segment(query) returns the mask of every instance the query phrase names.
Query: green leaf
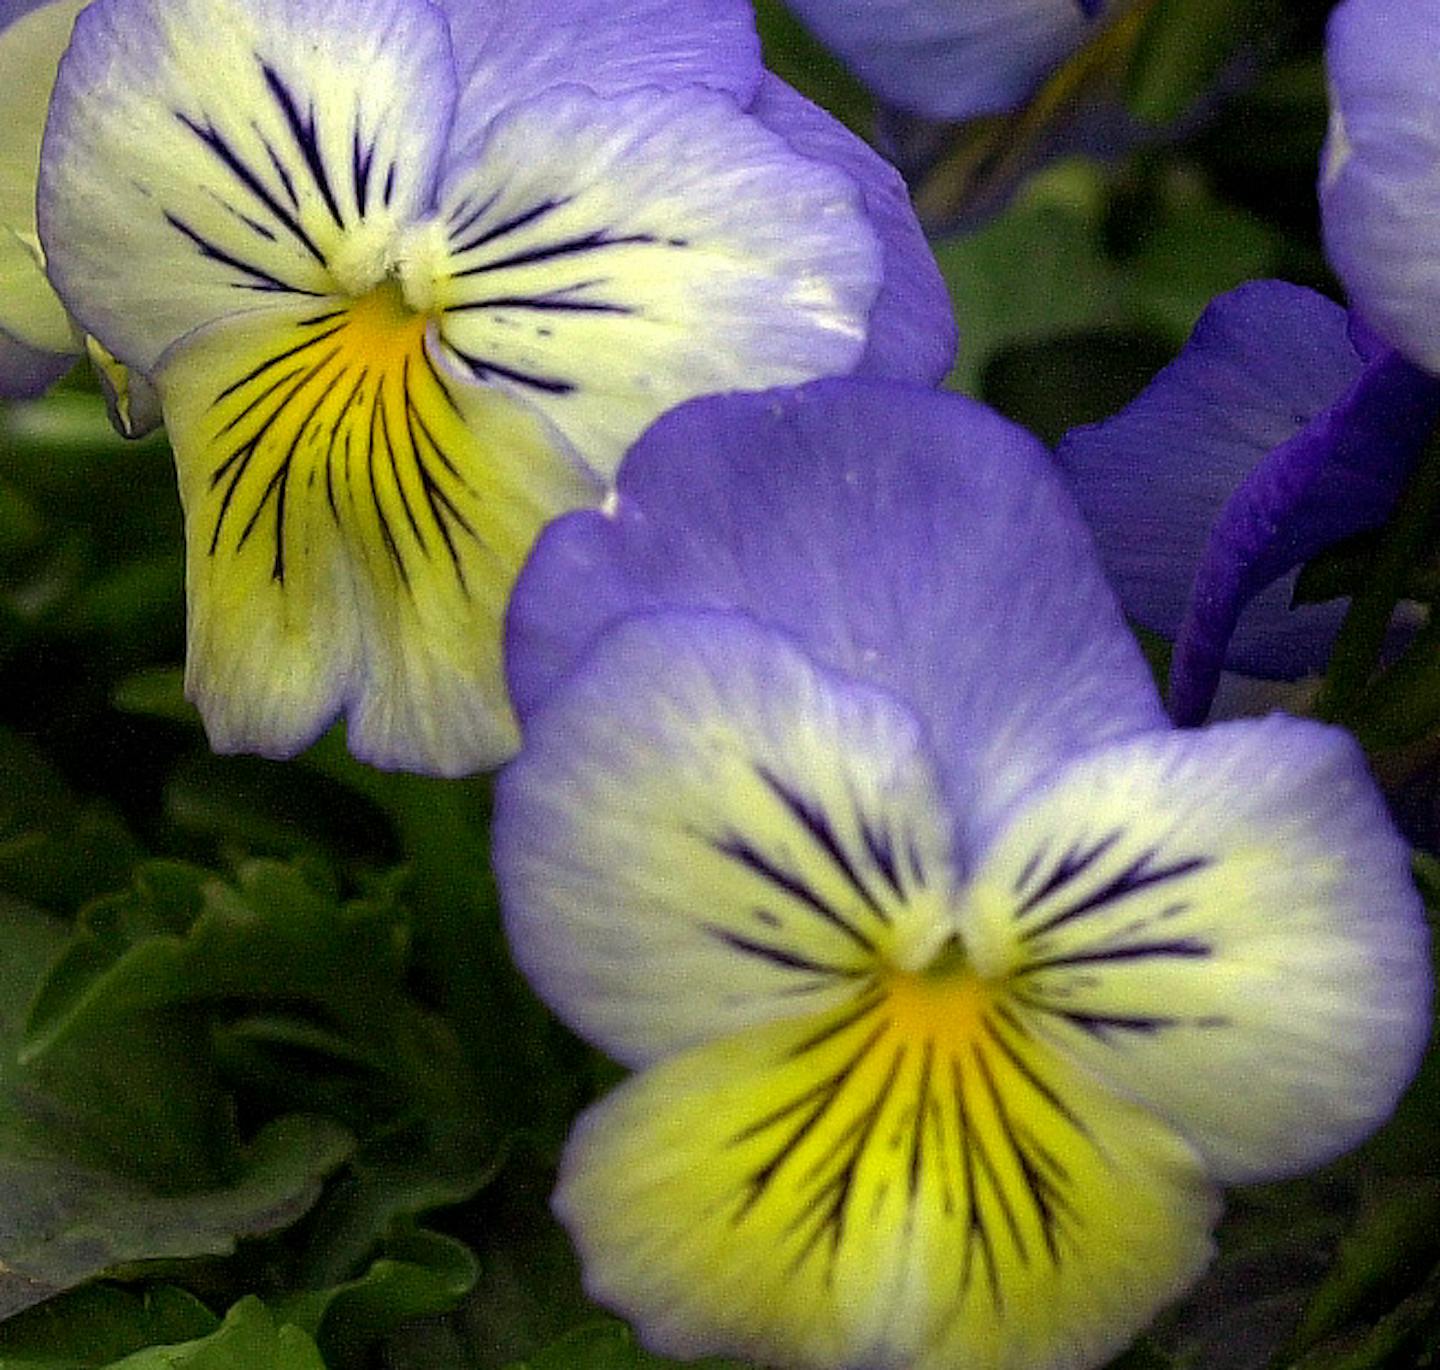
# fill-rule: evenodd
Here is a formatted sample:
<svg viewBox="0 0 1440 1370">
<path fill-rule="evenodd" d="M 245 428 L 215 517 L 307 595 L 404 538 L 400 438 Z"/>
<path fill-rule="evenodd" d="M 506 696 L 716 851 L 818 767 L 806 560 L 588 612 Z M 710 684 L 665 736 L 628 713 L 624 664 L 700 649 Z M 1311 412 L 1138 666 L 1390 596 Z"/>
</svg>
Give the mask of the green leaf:
<svg viewBox="0 0 1440 1370">
<path fill-rule="evenodd" d="M 156 1344 L 187 1341 L 205 1336 L 216 1329 L 220 1322 L 202 1303 L 183 1290 L 164 1285 L 139 1293 L 112 1284 L 96 1283 L 58 1297 L 0 1324 L 0 1370 L 91 1370 Z"/>
<path fill-rule="evenodd" d="M 1092 333 L 1147 334 L 1178 351 L 1210 299 L 1250 278 L 1270 274 L 1278 252 L 1276 236 L 1254 217 L 1214 201 L 1203 183 L 1180 171 L 1158 177 L 1137 213 L 1144 226 L 1120 257 L 1106 243 L 1111 200 L 1104 171 L 1093 163 L 1074 159 L 1054 165 L 1033 179 L 1011 208 L 978 232 L 937 243 L 934 249 L 951 294 L 961 335 L 960 357 L 947 384 L 978 396 L 987 365 L 1006 348 L 1033 347 L 1068 335 Z"/>
<path fill-rule="evenodd" d="M 1432 1270 L 1421 1287 L 1373 1322 L 1351 1334 L 1337 1337 L 1290 1363 L 1290 1370 L 1404 1370 L 1429 1364 L 1440 1347 L 1440 1269 Z"/>
<path fill-rule="evenodd" d="M 197 729 L 201 726 L 200 715 L 184 696 L 184 670 L 166 667 L 155 668 L 128 676 L 115 687 L 112 696 L 113 705 L 122 712 L 186 724 Z"/>
<path fill-rule="evenodd" d="M 390 893 L 345 904 L 297 867 L 257 861 L 241 869 L 238 886 L 176 863 L 152 863 L 139 869 L 135 889 L 87 908 L 67 953 L 48 978 L 29 1021 L 24 1060 L 57 1096 L 90 1099 L 112 1124 L 119 1106 L 133 1115 L 118 1130 L 133 1154 L 137 1120 L 149 1115 L 178 1121 L 177 1110 L 190 1100 L 186 1138 L 215 1133 L 216 1093 L 227 1087 L 246 1088 L 246 1080 L 221 1080 L 215 1053 L 195 1047 L 216 1037 L 232 1065 L 250 1069 L 254 1090 L 283 1107 L 305 1110 L 318 1101 L 313 1089 L 332 1067 L 359 1074 L 364 1084 L 347 1112 L 335 1091 L 317 1098 L 352 1128 L 373 1130 L 409 1117 L 468 1118 L 471 1107 L 464 1070 L 448 1028 L 409 995 L 408 925 Z M 145 1054 L 106 1069 L 103 1044 L 127 1032 L 149 1043 Z M 137 1062 L 154 1062 L 147 1074 L 131 1077 Z M 87 1087 L 96 1071 L 109 1075 Z"/>
<path fill-rule="evenodd" d="M 19 1311 L 117 1266 L 144 1260 L 229 1253 L 240 1236 L 258 1235 L 292 1222 L 314 1203 L 322 1178 L 344 1160 L 352 1145 L 349 1135 L 329 1121 L 299 1117 L 273 1123 L 237 1155 L 234 1171 L 225 1183 L 199 1192 L 169 1193 L 143 1183 L 119 1166 L 106 1166 L 104 1153 L 77 1130 L 69 1110 L 41 1091 L 17 1059 L 25 1007 L 50 967 L 62 965 L 67 930 L 40 913 L 0 900 L 0 1196 L 0 1317 Z M 103 1056 L 114 1056 L 127 1045 L 125 1038 L 95 1045 Z"/>
<path fill-rule="evenodd" d="M 145 1175 L 188 1174 L 191 1185 L 224 1167 L 237 1100 L 248 1113 L 322 1112 L 358 1136 L 359 1145 L 283 1258 L 299 1286 L 318 1290 L 352 1279 L 399 1218 L 469 1198 L 494 1175 L 502 1134 L 490 1118 L 450 1026 L 413 996 L 408 921 L 395 902 L 396 879 L 375 882 L 372 897 L 343 903 L 321 873 L 296 865 L 250 862 L 234 884 L 178 862 L 142 865 L 133 890 L 89 906 L 34 1003 L 26 1041 L 26 1066 L 72 1117 L 72 1130 Z M 123 1054 L 105 1048 L 117 1040 L 132 1044 Z"/>
<path fill-rule="evenodd" d="M 1141 33 L 1129 76 L 1128 104 L 1137 117 L 1156 124 L 1170 123 L 1185 113 L 1209 87 L 1225 62 L 1239 47 L 1261 35 L 1264 16 L 1254 0 L 1157 0 Z"/>
<path fill-rule="evenodd" d="M 463 1242 L 404 1224 L 382 1243 L 381 1254 L 360 1277 L 322 1290 L 301 1292 L 271 1302 L 278 1315 L 312 1334 L 331 1366 L 354 1364 L 372 1344 L 413 1319 L 451 1311 L 474 1287 L 478 1272 L 477 1260 Z"/>
<path fill-rule="evenodd" d="M 1389 1296 L 1380 1308 L 1393 1307 L 1399 1296 L 1411 1291 L 1423 1273 L 1440 1255 L 1440 1181 L 1410 1177 L 1394 1183 L 1390 1190 L 1367 1207 L 1342 1242 L 1330 1272 L 1315 1293 L 1291 1343 L 1291 1355 L 1298 1355 L 1367 1313 L 1374 1313 L 1377 1297 Z"/>
<path fill-rule="evenodd" d="M 7 1196 L 0 1227 L 0 1318 L 96 1276 L 142 1262 L 229 1255 L 240 1238 L 260 1236 L 297 1221 L 315 1202 L 324 1178 L 345 1160 L 354 1144 L 347 1133 L 326 1119 L 295 1117 L 269 1124 L 245 1153 L 243 1168 L 232 1185 L 198 1193 L 164 1195 L 103 1170 L 74 1162 L 56 1141 L 43 1146 L 34 1134 L 0 1127 L 0 1191 Z"/>
<path fill-rule="evenodd" d="M 314 1341 L 301 1329 L 277 1320 L 259 1299 L 250 1297 L 233 1306 L 219 1329 L 208 1336 L 179 1345 L 152 1347 L 113 1363 L 109 1370 L 327 1370 Z"/>
<path fill-rule="evenodd" d="M 1365 696 L 1383 650 L 1396 605 L 1403 596 L 1413 567 L 1420 563 L 1440 519 L 1440 429 L 1433 431 L 1401 494 L 1389 521 L 1380 533 L 1369 576 L 1353 596 L 1338 634 L 1314 708 L 1317 716 L 1327 721 L 1350 723 L 1375 712 L 1375 704 Z M 1411 726 L 1411 684 L 1407 678 L 1401 686 L 1399 699 L 1386 701 L 1380 709 L 1381 719 L 1370 717 L 1366 726 L 1383 732 L 1388 728 Z M 1418 708 L 1423 712 L 1427 702 L 1423 696 L 1424 679 L 1435 644 L 1432 638 L 1419 662 L 1420 681 Z"/>
</svg>

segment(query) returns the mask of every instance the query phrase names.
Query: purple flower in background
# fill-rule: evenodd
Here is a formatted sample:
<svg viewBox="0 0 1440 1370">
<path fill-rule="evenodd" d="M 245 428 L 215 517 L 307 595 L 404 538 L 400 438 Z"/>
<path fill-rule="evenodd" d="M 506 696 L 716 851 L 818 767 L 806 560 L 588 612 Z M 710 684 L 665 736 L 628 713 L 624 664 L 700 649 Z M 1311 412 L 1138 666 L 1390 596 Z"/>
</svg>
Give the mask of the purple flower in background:
<svg viewBox="0 0 1440 1370">
<path fill-rule="evenodd" d="M 86 0 L 0 0 L 0 124 L 4 129 L 4 154 L 0 158 L 0 398 L 23 398 L 39 394 L 72 365 L 79 350 L 78 335 L 46 279 L 35 223 L 35 196 L 42 135 L 55 74 L 75 18 Z"/>
<path fill-rule="evenodd" d="M 819 38 L 838 53 L 853 70 L 886 101 L 900 109 L 938 119 L 959 120 L 1015 108 L 1090 34 L 1090 20 L 1124 7 L 1122 0 L 891 0 L 790 0 L 790 5 Z"/>
<path fill-rule="evenodd" d="M 1099 542 L 1102 558 L 1128 614 L 1141 625 L 1174 640 L 1169 707 L 1178 723 L 1203 721 L 1225 668 L 1268 678 L 1294 679 L 1323 668 L 1343 610 L 1342 603 L 1290 607 L 1297 567 L 1329 546 L 1384 523 L 1440 411 L 1440 386 L 1385 346 L 1353 315 L 1312 291 L 1274 280 L 1250 283 L 1211 303 L 1182 354 L 1119 416 L 1067 434 L 1056 455 Z"/>
<path fill-rule="evenodd" d="M 353 751 L 378 765 L 460 774 L 503 760 L 517 739 L 500 672 L 500 621 L 511 583 L 538 529 L 557 512 L 601 501 L 625 447 L 664 409 L 694 395 L 857 371 L 937 382 L 949 367 L 955 334 L 943 285 L 895 173 L 836 123 L 765 72 L 746 0 L 502 0 L 98 0 L 81 15 L 58 80 L 41 163 L 38 219 L 51 277 L 73 315 L 123 363 L 156 379 L 177 463 L 188 546 L 188 687 L 217 749 L 289 756 L 343 715 Z"/>
<path fill-rule="evenodd" d="M 1323 159 L 1320 196 L 1325 244 L 1331 263 L 1345 285 L 1352 306 L 1411 361 L 1433 373 L 1440 373 L 1440 4 L 1435 0 L 1345 0 L 1332 13 L 1328 32 L 1327 61 L 1331 92 L 1331 125 Z"/>
<path fill-rule="evenodd" d="M 581 1118 L 567 1147 L 554 1207 L 577 1241 L 591 1295 L 624 1314 L 663 1355 L 731 1354 L 814 1370 L 1079 1369 L 1113 1354 L 1208 1261 L 1219 1183 L 1281 1175 L 1334 1157 L 1385 1118 L 1424 1048 L 1430 991 L 1424 920 L 1406 857 L 1354 742 L 1342 731 L 1278 716 L 1188 733 L 1171 730 L 1080 519 L 1042 447 L 1026 433 L 965 399 L 892 384 L 824 380 L 791 392 L 705 398 L 666 415 L 631 450 L 606 511 L 566 515 L 542 534 L 511 603 L 507 656 L 525 745 L 498 782 L 493 854 L 516 960 L 558 1015 L 638 1074 Z"/>
</svg>

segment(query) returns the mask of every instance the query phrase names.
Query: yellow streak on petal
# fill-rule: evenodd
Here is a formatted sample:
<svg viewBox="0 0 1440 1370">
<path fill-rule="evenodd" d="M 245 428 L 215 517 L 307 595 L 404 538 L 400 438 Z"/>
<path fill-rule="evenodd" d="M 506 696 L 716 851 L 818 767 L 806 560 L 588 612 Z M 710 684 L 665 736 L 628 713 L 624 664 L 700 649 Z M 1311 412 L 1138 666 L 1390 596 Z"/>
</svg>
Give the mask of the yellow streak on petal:
<svg viewBox="0 0 1440 1370">
<path fill-rule="evenodd" d="M 331 299 L 300 308 L 242 316 L 205 330 L 167 361 L 159 380 L 178 464 L 189 546 L 190 638 L 188 686 L 218 748 L 288 756 L 344 711 L 355 751 L 378 764 L 457 774 L 494 764 L 514 749 L 515 733 L 501 673 L 500 627 L 511 584 L 538 530 L 552 515 L 598 499 L 544 422 L 507 397 L 454 382 L 432 361 L 427 319 L 407 309 L 397 287 L 388 282 L 359 300 Z"/>
<path fill-rule="evenodd" d="M 555 1206 L 580 1246 L 591 1292 L 636 1322 L 650 1345 L 670 1355 L 740 1354 L 768 1364 L 851 1370 L 1027 1370 L 1092 1364 L 1122 1346 L 1193 1279 L 1209 1258 L 1216 1198 L 1189 1148 L 1157 1120 L 1100 1087 L 1018 1026 L 1001 993 L 964 970 L 937 976 L 899 974 L 875 982 L 847 1007 L 802 1021 L 771 1024 L 684 1053 L 640 1074 L 587 1115 L 572 1140 Z"/>
</svg>

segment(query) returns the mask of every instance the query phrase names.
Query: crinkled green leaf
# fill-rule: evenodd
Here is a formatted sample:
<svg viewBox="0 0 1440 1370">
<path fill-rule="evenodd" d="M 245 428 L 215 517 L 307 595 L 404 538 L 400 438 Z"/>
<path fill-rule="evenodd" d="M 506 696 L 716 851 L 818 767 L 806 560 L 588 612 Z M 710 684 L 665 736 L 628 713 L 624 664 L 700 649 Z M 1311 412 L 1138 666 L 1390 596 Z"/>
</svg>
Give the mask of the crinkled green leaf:
<svg viewBox="0 0 1440 1370">
<path fill-rule="evenodd" d="M 168 1189 L 140 1181 L 124 1164 L 106 1165 L 107 1153 L 80 1129 L 67 1103 L 42 1092 L 17 1058 L 25 1007 L 66 944 L 66 929 L 41 914 L 12 903 L 0 903 L 0 1318 L 30 1306 L 115 1267 L 145 1260 L 229 1253 L 238 1237 L 262 1234 L 293 1222 L 315 1202 L 323 1177 L 343 1161 L 353 1144 L 347 1132 L 328 1120 L 298 1117 L 277 1121 L 261 1132 L 252 1146 L 236 1153 L 232 1173 L 211 1187 L 185 1193 L 178 1182 Z M 126 1079 L 122 1054 L 136 1039 L 122 1035 L 109 1042 L 95 1042 L 95 1052 L 118 1061 L 111 1088 L 123 1092 Z M 117 1111 L 128 1103 L 122 1092 L 106 1096 Z"/>
<path fill-rule="evenodd" d="M 261 1236 L 295 1222 L 316 1202 L 323 1179 L 345 1160 L 354 1143 L 348 1133 L 329 1120 L 299 1116 L 268 1124 L 245 1154 L 244 1167 L 230 1185 L 196 1193 L 163 1195 L 116 1175 L 70 1160 L 57 1141 L 44 1148 L 34 1133 L 0 1133 L 0 1318 L 111 1270 L 153 1260 L 228 1255 L 239 1238 Z"/>
<path fill-rule="evenodd" d="M 579 1267 L 568 1237 L 548 1209 L 555 1176 L 549 1165 L 523 1148 L 515 1148 L 498 1179 L 467 1206 L 464 1233 L 478 1259 L 479 1275 L 473 1290 L 455 1312 L 441 1321 L 405 1327 L 385 1342 L 388 1363 L 399 1367 L 441 1365 L 476 1370 L 495 1370 L 537 1354 L 575 1328 L 591 1323 L 603 1315 L 583 1294 Z"/>
<path fill-rule="evenodd" d="M 467 1082 L 449 1029 L 410 995 L 407 923 L 387 889 L 374 899 L 345 902 L 298 867 L 256 861 L 241 870 L 238 886 L 174 862 L 142 866 L 133 890 L 87 908 L 68 951 L 49 977 L 30 1017 L 25 1045 L 25 1062 L 59 1093 L 86 1073 L 101 1044 L 121 1033 L 149 1034 L 161 1093 L 165 1069 L 186 1080 L 195 1099 L 212 1100 L 217 1090 L 246 1087 L 247 1080 L 222 1079 L 209 1040 L 215 1036 L 228 1063 L 250 1070 L 256 1092 L 270 1094 L 271 1106 L 304 1108 L 316 1105 L 314 1089 L 333 1068 L 352 1072 L 363 1086 L 346 1112 L 337 1093 L 318 1100 L 357 1130 L 415 1117 L 449 1118 L 468 1111 Z M 172 1113 L 177 1104 L 137 1090 L 132 1110 Z M 120 1081 L 93 1090 L 96 1100 L 112 1097 Z M 284 1085 L 291 1095 L 277 1100 L 274 1091 Z"/>
<path fill-rule="evenodd" d="M 113 1363 L 109 1370 L 327 1370 L 314 1341 L 303 1330 L 277 1319 L 259 1299 L 251 1297 L 243 1300 L 230 1310 L 220 1328 L 205 1337 L 178 1345 L 152 1347 Z"/>
<path fill-rule="evenodd" d="M 220 1321 L 201 1302 L 183 1290 L 164 1285 L 139 1293 L 106 1282 L 89 1285 L 30 1309 L 0 1324 L 0 1370 L 93 1370 L 153 1345 L 194 1340 L 215 1331 Z"/>
<path fill-rule="evenodd" d="M 441 1234 L 403 1225 L 382 1243 L 380 1255 L 360 1277 L 323 1290 L 305 1291 L 271 1302 L 278 1315 L 307 1331 L 317 1342 L 330 1365 L 351 1365 L 375 1342 L 413 1319 L 448 1312 L 459 1304 L 475 1284 L 478 1268 L 474 1255 L 463 1243 Z"/>
<path fill-rule="evenodd" d="M 297 1285 L 318 1290 L 353 1279 L 398 1218 L 469 1198 L 493 1175 L 500 1140 L 449 1025 L 413 994 L 408 925 L 394 898 L 397 878 L 375 881 L 372 897 L 343 903 L 319 869 L 257 861 L 244 867 L 234 884 L 182 863 L 154 862 L 140 868 L 133 890 L 89 906 L 30 1013 L 24 1059 L 51 1099 L 70 1109 L 76 1132 L 108 1143 L 123 1158 L 153 1176 L 170 1146 L 172 1167 L 223 1168 L 236 1114 L 321 1113 L 352 1130 L 361 1143 L 285 1256 Z M 131 1040 L 133 1052 L 108 1052 L 104 1043 Z"/>
</svg>

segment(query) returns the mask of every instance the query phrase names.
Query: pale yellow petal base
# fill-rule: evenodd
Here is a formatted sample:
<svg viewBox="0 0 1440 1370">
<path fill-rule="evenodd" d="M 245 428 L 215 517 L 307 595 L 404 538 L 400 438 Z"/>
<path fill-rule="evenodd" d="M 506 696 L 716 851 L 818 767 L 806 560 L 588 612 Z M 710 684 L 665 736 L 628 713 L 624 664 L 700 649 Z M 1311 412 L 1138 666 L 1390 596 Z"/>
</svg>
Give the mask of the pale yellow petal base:
<svg viewBox="0 0 1440 1370">
<path fill-rule="evenodd" d="M 1209 1259 L 1218 1198 L 1189 1147 L 1162 1124 L 1096 1084 L 1019 1030 L 978 979 L 901 978 L 865 990 L 847 1009 L 809 1020 L 768 1025 L 681 1054 L 633 1078 L 583 1118 L 568 1149 L 555 1207 L 579 1245 L 591 1294 L 632 1320 L 649 1346 L 670 1355 L 739 1354 L 768 1365 L 836 1370 L 1047 1370 L 1094 1365 L 1123 1346 L 1193 1281 Z"/>
<path fill-rule="evenodd" d="M 431 361 L 426 319 L 405 309 L 396 289 L 386 286 L 361 300 L 318 300 L 308 309 L 266 310 L 211 327 L 180 347 L 161 369 L 159 384 L 177 461 L 187 531 L 189 619 L 187 686 L 217 750 L 291 756 L 343 712 L 355 754 L 379 766 L 457 776 L 499 763 L 518 741 L 501 674 L 501 625 L 509 590 L 537 532 L 555 514 L 600 498 L 542 421 L 510 398 L 450 381 Z"/>
</svg>

